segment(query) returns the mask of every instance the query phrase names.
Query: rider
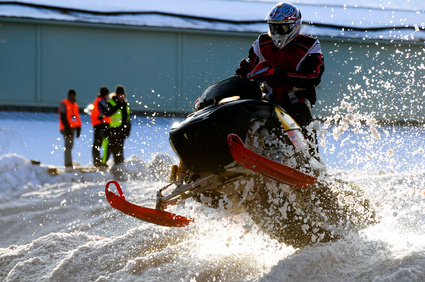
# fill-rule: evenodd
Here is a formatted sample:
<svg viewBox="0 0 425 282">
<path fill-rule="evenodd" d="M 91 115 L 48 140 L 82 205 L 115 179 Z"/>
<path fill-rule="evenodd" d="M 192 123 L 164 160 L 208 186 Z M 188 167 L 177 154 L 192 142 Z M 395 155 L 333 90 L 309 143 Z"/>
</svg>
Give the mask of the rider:
<svg viewBox="0 0 425 282">
<path fill-rule="evenodd" d="M 320 83 L 322 75 L 324 71 L 324 62 L 319 40 L 312 37 L 300 34 L 301 24 L 301 12 L 297 7 L 289 3 L 279 3 L 273 7 L 265 19 L 268 24 L 268 34 L 261 34 L 250 49 L 248 58 L 241 60 L 240 67 L 235 73 L 245 78 L 251 78 L 263 83 L 263 89 L 266 99 L 281 106 L 287 113 L 293 117 L 303 130 L 304 135 L 309 139 L 312 144 L 317 144 L 315 133 L 305 128 L 313 121 L 311 110 L 316 101 L 316 94 L 315 87 Z M 274 67 L 274 73 L 270 76 L 253 76 L 252 72 L 257 65 L 265 60 Z"/>
</svg>

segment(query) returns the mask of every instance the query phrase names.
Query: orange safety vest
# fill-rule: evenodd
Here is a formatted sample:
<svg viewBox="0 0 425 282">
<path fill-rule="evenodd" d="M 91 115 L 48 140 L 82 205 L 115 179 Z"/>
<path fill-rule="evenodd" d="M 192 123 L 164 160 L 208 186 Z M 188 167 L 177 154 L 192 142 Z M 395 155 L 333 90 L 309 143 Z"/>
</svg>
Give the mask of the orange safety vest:
<svg viewBox="0 0 425 282">
<path fill-rule="evenodd" d="M 94 102 L 93 104 L 93 108 L 91 112 L 91 120 L 93 127 L 99 124 L 104 123 L 110 124 L 110 117 L 104 116 L 103 116 L 102 120 L 99 120 L 98 118 L 101 113 L 99 109 L 99 101 L 102 100 L 102 97 L 97 97 Z"/>
<path fill-rule="evenodd" d="M 67 99 L 66 99 L 61 102 L 61 103 L 65 104 L 66 108 L 66 116 L 68 123 L 69 124 L 71 129 L 72 128 L 81 127 L 81 120 L 80 118 L 78 105 L 77 102 L 73 103 Z M 60 108 L 59 110 L 59 116 L 60 130 L 64 130 L 65 129 L 63 124 L 60 118 Z"/>
</svg>

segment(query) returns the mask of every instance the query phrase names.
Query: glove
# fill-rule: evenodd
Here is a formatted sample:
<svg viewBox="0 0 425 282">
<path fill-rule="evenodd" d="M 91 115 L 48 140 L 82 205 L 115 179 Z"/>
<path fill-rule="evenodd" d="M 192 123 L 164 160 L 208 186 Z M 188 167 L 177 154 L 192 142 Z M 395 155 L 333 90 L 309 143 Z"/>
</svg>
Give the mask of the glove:
<svg viewBox="0 0 425 282">
<path fill-rule="evenodd" d="M 97 118 L 97 119 L 102 121 L 104 116 L 101 112 L 98 117 Z"/>
<path fill-rule="evenodd" d="M 235 73 L 240 76 L 246 79 L 247 77 L 247 70 L 249 66 L 249 61 L 248 59 L 245 59 L 241 60 L 239 68 L 237 69 Z"/>
<path fill-rule="evenodd" d="M 81 131 L 81 127 L 77 127 L 76 130 L 76 138 L 79 138 L 80 136 Z"/>
<path fill-rule="evenodd" d="M 244 58 L 244 59 L 241 60 L 240 64 L 240 68 L 246 69 L 247 67 L 248 69 L 249 63 L 249 59 Z"/>
<path fill-rule="evenodd" d="M 267 61 L 264 61 L 260 63 L 256 65 L 256 66 L 251 72 L 247 74 L 247 79 L 257 81 L 263 81 L 270 77 L 271 77 L 274 72 L 274 68 L 272 64 Z"/>
</svg>

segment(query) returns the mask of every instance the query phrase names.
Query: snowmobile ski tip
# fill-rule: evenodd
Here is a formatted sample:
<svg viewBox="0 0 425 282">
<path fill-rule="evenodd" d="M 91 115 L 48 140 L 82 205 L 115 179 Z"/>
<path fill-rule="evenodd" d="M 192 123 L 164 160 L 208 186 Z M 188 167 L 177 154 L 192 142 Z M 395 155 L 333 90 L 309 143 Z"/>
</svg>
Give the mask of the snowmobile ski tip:
<svg viewBox="0 0 425 282">
<path fill-rule="evenodd" d="M 108 181 L 105 187 L 105 191 L 106 197 L 110 205 L 114 208 L 126 214 L 137 218 L 141 220 L 159 225 L 171 227 L 182 227 L 187 225 L 194 221 L 194 219 L 185 217 L 161 210 L 153 209 L 136 205 L 131 203 L 126 200 L 119 184 L 117 181 Z M 108 190 L 111 184 L 115 186 L 119 194 L 118 195 Z"/>
</svg>

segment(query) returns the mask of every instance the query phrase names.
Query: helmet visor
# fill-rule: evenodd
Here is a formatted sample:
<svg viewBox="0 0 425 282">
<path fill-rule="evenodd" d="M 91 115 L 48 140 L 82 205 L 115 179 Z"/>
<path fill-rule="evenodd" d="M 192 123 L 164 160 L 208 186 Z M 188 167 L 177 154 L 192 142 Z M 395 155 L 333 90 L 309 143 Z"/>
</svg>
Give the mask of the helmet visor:
<svg viewBox="0 0 425 282">
<path fill-rule="evenodd" d="M 285 24 L 269 23 L 269 30 L 272 35 L 276 34 L 283 35 L 287 34 L 291 32 L 294 26 L 294 24 Z"/>
</svg>

